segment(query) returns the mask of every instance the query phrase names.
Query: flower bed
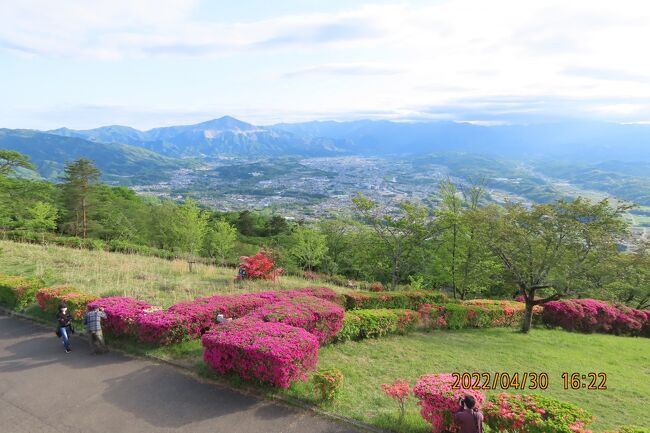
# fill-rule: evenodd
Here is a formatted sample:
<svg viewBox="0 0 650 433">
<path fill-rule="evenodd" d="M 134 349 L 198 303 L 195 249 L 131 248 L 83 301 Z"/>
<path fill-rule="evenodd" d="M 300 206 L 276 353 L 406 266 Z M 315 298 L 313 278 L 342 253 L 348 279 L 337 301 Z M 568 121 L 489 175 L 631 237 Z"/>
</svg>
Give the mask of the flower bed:
<svg viewBox="0 0 650 433">
<path fill-rule="evenodd" d="M 290 299 L 283 300 L 264 306 L 255 311 L 253 315 L 266 322 L 278 322 L 305 329 L 316 336 L 320 344 L 330 341 L 339 331 L 342 327 L 344 314 L 343 308 L 338 305 L 328 301 L 311 296 L 301 296 Z"/>
<path fill-rule="evenodd" d="M 317 363 L 318 340 L 314 335 L 303 329 L 281 323 L 263 322 L 251 317 L 245 317 L 215 327 L 203 335 L 202 343 L 205 348 L 204 359 L 210 368 L 219 373 L 235 372 L 244 379 L 256 379 L 275 386 L 286 388 L 294 381 L 305 380 L 309 372 L 314 369 Z"/>
<path fill-rule="evenodd" d="M 421 305 L 445 302 L 446 296 L 438 291 L 388 291 L 384 292 L 362 291 L 353 291 L 344 294 L 346 310 L 359 309 L 379 309 L 383 308 L 392 309 L 408 309 L 417 310 Z"/>
<path fill-rule="evenodd" d="M 365 310 L 354 310 L 346 312 L 343 322 L 343 326 L 336 337 L 337 341 L 356 340 L 366 338 L 374 338 L 392 334 L 404 334 L 414 330 L 418 321 L 418 315 L 414 310 L 398 309 L 367 309 Z"/>
<path fill-rule="evenodd" d="M 566 300 L 549 302 L 544 305 L 543 322 L 550 327 L 558 326 L 566 330 L 593 333 L 610 333 L 618 335 L 626 335 L 650 337 L 650 310 L 638 310 L 620 305 L 613 305 L 606 302 L 592 299 L 572 299 Z"/>
<path fill-rule="evenodd" d="M 455 380 L 452 374 L 430 374 L 419 377 L 413 389 L 414 395 L 419 399 L 418 404 L 421 408 L 421 414 L 424 419 L 432 424 L 432 432 L 441 432 L 444 430 L 456 431 L 453 419 L 454 412 L 459 408 L 459 400 L 467 395 L 473 396 L 476 401 L 476 407 L 481 407 L 484 400 L 484 396 L 482 392 L 476 390 L 460 388 L 461 389 L 452 389 Z"/>
<path fill-rule="evenodd" d="M 514 395 L 503 393 L 489 397 L 483 411 L 486 422 L 490 428 L 496 431 L 506 431 L 514 433 L 588 433 L 586 425 L 594 419 L 588 412 L 575 405 L 563 402 L 552 398 L 539 395 Z"/>
<path fill-rule="evenodd" d="M 101 298 L 89 303 L 87 308 L 92 308 L 99 307 L 104 308 L 107 317 L 103 322 L 103 330 L 116 336 L 135 334 L 136 330 L 136 324 L 139 318 L 144 315 L 146 310 L 152 308 L 148 303 L 128 297 L 121 297 L 117 296 L 115 297 Z"/>
<path fill-rule="evenodd" d="M 37 290 L 44 286 L 41 280 L 27 278 L 16 276 L 0 275 L 0 304 L 4 304 L 10 308 L 18 310 L 23 310 L 34 301 Z"/>
<path fill-rule="evenodd" d="M 456 329 L 501 327 L 516 326 L 522 322 L 525 309 L 524 305 L 519 303 L 504 301 L 488 302 L 484 301 L 480 303 L 466 303 L 437 305 L 427 304 L 422 305 L 418 311 L 425 327 L 432 329 Z M 541 313 L 541 307 L 537 307 L 533 310 L 535 322 Z"/>
<path fill-rule="evenodd" d="M 88 304 L 98 299 L 98 297 L 93 295 L 87 294 L 72 287 L 61 286 L 40 289 L 36 294 L 36 299 L 41 309 L 45 312 L 51 313 L 53 315 L 57 313 L 59 305 L 64 302 L 67 305 L 69 312 L 75 320 L 81 320 L 86 311 Z"/>
</svg>

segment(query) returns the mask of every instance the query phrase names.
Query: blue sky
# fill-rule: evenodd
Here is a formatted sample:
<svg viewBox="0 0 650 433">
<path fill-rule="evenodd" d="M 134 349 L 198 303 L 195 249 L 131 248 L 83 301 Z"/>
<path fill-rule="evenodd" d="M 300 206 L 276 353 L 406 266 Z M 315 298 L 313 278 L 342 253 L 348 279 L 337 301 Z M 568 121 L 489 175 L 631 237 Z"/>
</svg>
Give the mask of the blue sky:
<svg viewBox="0 0 650 433">
<path fill-rule="evenodd" d="M 650 36 L 650 5 L 643 1 L 474 0 L 421 1 L 297 1 L 88 0 L 23 0 L 0 5 L 0 127 L 49 129 L 58 127 L 87 128 L 110 124 L 123 124 L 143 129 L 158 126 L 198 122 L 228 114 L 257 124 L 318 119 L 346 120 L 364 118 L 408 120 L 442 119 L 488 124 L 537 122 L 564 119 L 587 119 L 626 122 L 650 122 L 650 59 L 645 54 Z"/>
</svg>

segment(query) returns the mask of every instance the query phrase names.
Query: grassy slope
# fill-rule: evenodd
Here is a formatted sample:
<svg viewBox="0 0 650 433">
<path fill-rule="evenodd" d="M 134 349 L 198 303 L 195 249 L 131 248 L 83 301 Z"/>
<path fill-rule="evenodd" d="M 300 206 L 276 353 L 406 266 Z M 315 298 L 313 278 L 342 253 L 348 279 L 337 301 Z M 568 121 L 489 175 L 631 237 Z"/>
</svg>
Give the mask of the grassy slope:
<svg viewBox="0 0 650 433">
<path fill-rule="evenodd" d="M 338 367 L 345 375 L 345 384 L 334 403 L 324 405 L 325 409 L 369 423 L 403 432 L 427 432 L 431 430 L 421 418 L 413 398 L 408 405 L 408 413 L 402 426 L 397 425 L 397 405 L 380 390 L 381 383 L 390 383 L 397 378 L 407 378 L 412 385 L 421 374 L 437 372 L 544 372 L 549 374 L 549 388 L 543 391 L 510 390 L 511 394 L 537 392 L 576 404 L 590 411 L 596 418 L 592 426 L 597 433 L 626 424 L 648 425 L 645 406 L 638 403 L 650 401 L 650 340 L 606 335 L 588 335 L 569 333 L 558 330 L 534 329 L 530 335 L 524 335 L 509 329 L 491 329 L 487 330 L 441 331 L 330 345 L 319 349 L 319 367 Z M 606 391 L 564 390 L 561 375 L 563 371 L 580 373 L 605 372 L 608 376 Z M 201 369 L 202 349 L 198 340 L 171 347 L 152 349 L 154 355 L 177 359 Z M 283 393 L 312 402 L 312 389 L 309 383 L 297 383 Z M 229 378 L 235 386 L 239 381 L 235 378 Z"/>
<path fill-rule="evenodd" d="M 384 396 L 379 386 L 400 377 L 413 381 L 421 374 L 434 372 L 495 371 L 512 373 L 528 371 L 547 372 L 550 378 L 550 388 L 544 393 L 562 400 L 573 402 L 591 411 L 598 418 L 593 428 L 598 432 L 623 424 L 647 424 L 643 402 L 650 401 L 650 340 L 602 335 L 585 335 L 539 329 L 526 336 L 506 329 L 437 332 L 326 346 L 321 349 L 319 367 L 339 367 L 347 378 L 344 388 L 335 402 L 324 407 L 332 411 L 381 426 L 423 433 L 430 430 L 419 416 L 413 400 L 409 404 L 409 412 L 401 429 L 395 426 L 396 405 Z M 123 294 L 147 300 L 159 305 L 168 305 L 179 300 L 217 292 L 242 292 L 278 288 L 291 288 L 319 284 L 292 277 L 283 278 L 277 283 L 248 283 L 241 288 L 232 282 L 234 269 L 199 265 L 193 274 L 187 273 L 187 264 L 182 261 L 168 261 L 155 258 L 30 245 L 0 241 L 0 273 L 41 276 L 52 284 L 69 284 L 95 294 Z M 202 349 L 198 340 L 166 348 L 126 347 L 132 351 L 179 359 L 202 370 Z M 563 371 L 586 373 L 591 371 L 608 373 L 607 391 L 563 391 L 561 375 Z M 313 399 L 310 384 L 296 384 L 284 393 L 307 400 Z"/>
<path fill-rule="evenodd" d="M 247 282 L 236 284 L 233 280 L 236 274 L 236 269 L 194 264 L 194 273 L 189 273 L 187 262 L 180 260 L 170 261 L 158 258 L 97 251 L 78 250 L 54 246 L 47 247 L 4 241 L 0 241 L 0 273 L 7 274 L 42 277 L 51 285 L 66 284 L 96 295 L 123 295 L 145 300 L 153 304 L 165 307 L 182 300 L 187 300 L 216 293 L 239 293 L 265 290 L 286 289 L 323 285 L 322 281 L 309 281 L 295 277 L 280 277 L 277 281 Z M 346 289 L 326 284 L 331 288 L 342 291 Z"/>
</svg>

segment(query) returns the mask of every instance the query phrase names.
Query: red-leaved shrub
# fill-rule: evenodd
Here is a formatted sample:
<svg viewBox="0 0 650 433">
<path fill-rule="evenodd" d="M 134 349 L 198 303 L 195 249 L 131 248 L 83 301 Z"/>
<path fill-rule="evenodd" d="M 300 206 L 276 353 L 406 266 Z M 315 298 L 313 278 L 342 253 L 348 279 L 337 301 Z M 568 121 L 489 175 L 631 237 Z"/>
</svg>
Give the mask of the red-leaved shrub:
<svg viewBox="0 0 650 433">
<path fill-rule="evenodd" d="M 240 258 L 241 262 L 239 267 L 245 271 L 247 279 L 260 279 L 273 280 L 283 272 L 283 268 L 275 268 L 275 263 L 270 254 L 261 250 L 253 256 L 241 256 Z"/>
</svg>

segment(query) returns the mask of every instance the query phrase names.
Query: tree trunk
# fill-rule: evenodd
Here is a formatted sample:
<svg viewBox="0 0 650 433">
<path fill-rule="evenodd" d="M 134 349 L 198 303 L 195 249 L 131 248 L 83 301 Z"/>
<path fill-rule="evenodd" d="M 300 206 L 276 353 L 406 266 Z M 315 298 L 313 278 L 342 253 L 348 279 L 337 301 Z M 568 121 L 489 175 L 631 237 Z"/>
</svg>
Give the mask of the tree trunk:
<svg viewBox="0 0 650 433">
<path fill-rule="evenodd" d="M 534 305 L 532 301 L 527 299 L 526 302 L 524 315 L 522 325 L 521 331 L 524 333 L 528 333 L 530 330 L 532 322 L 533 310 Z"/>
<path fill-rule="evenodd" d="M 82 224 L 83 238 L 85 239 L 87 236 L 87 226 L 86 205 L 86 201 L 84 196 L 82 199 Z"/>
<path fill-rule="evenodd" d="M 457 233 L 457 226 L 458 225 L 454 224 L 453 229 L 452 255 L 452 266 L 451 271 L 453 295 L 454 299 L 457 299 L 456 275 L 456 261 Z"/>
</svg>

